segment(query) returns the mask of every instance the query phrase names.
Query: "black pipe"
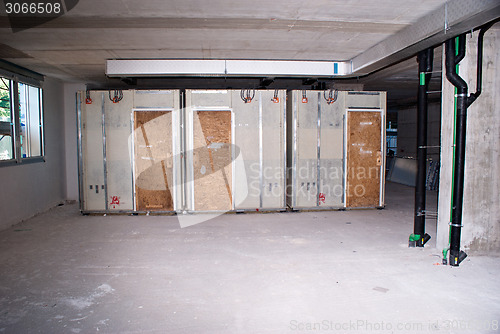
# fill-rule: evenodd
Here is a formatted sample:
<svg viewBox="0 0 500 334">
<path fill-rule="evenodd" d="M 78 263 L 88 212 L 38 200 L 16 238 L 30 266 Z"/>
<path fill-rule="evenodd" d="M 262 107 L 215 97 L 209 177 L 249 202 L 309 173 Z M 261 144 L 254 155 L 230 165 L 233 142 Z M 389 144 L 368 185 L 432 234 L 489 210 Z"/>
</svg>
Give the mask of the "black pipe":
<svg viewBox="0 0 500 334">
<path fill-rule="evenodd" d="M 423 247 L 426 242 L 430 239 L 430 235 L 425 233 L 426 186 L 427 145 L 427 114 L 428 112 L 427 93 L 433 67 L 433 49 L 429 48 L 418 53 L 417 58 L 419 66 L 419 76 L 420 80 L 418 88 L 417 117 L 417 171 L 415 193 L 414 234 L 410 236 L 409 247 Z"/>
<path fill-rule="evenodd" d="M 465 56 L 466 52 L 466 47 L 465 49 L 466 43 L 466 35 L 465 33 L 463 34 L 458 36 L 457 38 L 459 43 L 458 50 L 455 50 L 456 56 L 455 54 L 454 64 L 457 65 L 462 61 Z"/>
<path fill-rule="evenodd" d="M 468 99 L 468 107 L 480 96 L 482 88 L 482 69 L 483 47 L 483 41 L 485 32 L 493 25 L 498 21 L 493 21 L 483 26 L 480 31 L 478 36 L 478 40 L 477 63 L 477 67 L 476 88 L 476 92 L 471 94 Z"/>
<path fill-rule="evenodd" d="M 465 54 L 465 35 L 461 35 L 458 39 L 459 43 L 458 48 L 458 55 L 455 54 L 456 43 L 454 38 L 447 40 L 445 44 L 446 52 L 446 77 L 456 88 L 456 122 L 455 145 L 455 158 L 454 162 L 455 166 L 452 200 L 452 217 L 450 239 L 450 251 L 449 262 L 451 266 L 459 266 L 459 258 L 465 258 L 466 254 L 460 250 L 460 242 L 462 222 L 463 197 L 464 179 L 465 153 L 466 116 L 467 106 L 467 94 L 468 88 L 466 83 L 456 72 L 457 59 L 463 58 L 462 54 Z"/>
<path fill-rule="evenodd" d="M 457 113 L 456 122 L 455 145 L 455 168 L 452 199 L 452 216 L 450 238 L 450 246 L 449 263 L 453 266 L 457 266 L 467 257 L 466 253 L 460 250 L 460 242 L 462 223 L 465 160 L 466 140 L 466 131 L 467 109 L 477 98 L 481 94 L 482 82 L 482 56 L 483 40 L 484 34 L 493 24 L 493 22 L 482 27 L 478 37 L 477 89 L 477 91 L 469 96 L 467 83 L 456 73 L 456 65 L 465 57 L 465 34 L 458 36 L 458 52 L 455 51 L 456 44 L 454 38 L 450 39 L 445 42 L 446 62 L 445 60 L 446 72 L 446 76 L 449 82 L 453 84 L 457 89 L 456 98 L 456 107 Z"/>
</svg>

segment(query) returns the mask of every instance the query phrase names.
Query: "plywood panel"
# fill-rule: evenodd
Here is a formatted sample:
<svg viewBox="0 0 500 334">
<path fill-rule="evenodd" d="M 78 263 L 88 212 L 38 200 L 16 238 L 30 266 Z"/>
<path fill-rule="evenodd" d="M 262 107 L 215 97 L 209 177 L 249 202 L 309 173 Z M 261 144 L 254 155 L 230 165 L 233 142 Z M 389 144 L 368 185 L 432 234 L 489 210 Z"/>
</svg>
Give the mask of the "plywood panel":
<svg viewBox="0 0 500 334">
<path fill-rule="evenodd" d="M 348 111 L 348 127 L 347 178 L 347 207 L 375 207 L 379 206 L 380 194 L 380 170 L 382 163 L 381 132 L 381 112 L 374 112 Z"/>
<path fill-rule="evenodd" d="M 106 162 L 108 205 L 108 210 L 112 211 L 129 210 L 133 210 L 132 165 L 131 149 L 130 145 L 131 127 L 131 117 L 133 101 L 133 91 L 123 91 L 123 99 L 117 103 L 111 102 L 105 93 L 105 107 L 106 147 Z"/>
<path fill-rule="evenodd" d="M 82 143 L 83 165 L 83 174 L 84 180 L 83 184 L 84 204 L 83 209 L 89 211 L 105 210 L 105 194 L 103 154 L 102 110 L 102 92 L 91 91 L 90 96 L 92 100 L 92 104 L 86 104 L 84 100 L 82 107 Z"/>
<path fill-rule="evenodd" d="M 173 161 L 172 138 L 172 116 L 170 111 L 134 111 L 134 125 L 135 171 L 136 209 L 140 211 L 174 211 L 171 188 L 173 190 Z"/>
<path fill-rule="evenodd" d="M 193 159 L 194 193 L 194 206 L 196 211 L 203 211 L 232 210 L 232 165 L 231 112 L 227 110 L 219 111 L 198 111 L 193 114 L 193 140 L 194 144 Z"/>
</svg>

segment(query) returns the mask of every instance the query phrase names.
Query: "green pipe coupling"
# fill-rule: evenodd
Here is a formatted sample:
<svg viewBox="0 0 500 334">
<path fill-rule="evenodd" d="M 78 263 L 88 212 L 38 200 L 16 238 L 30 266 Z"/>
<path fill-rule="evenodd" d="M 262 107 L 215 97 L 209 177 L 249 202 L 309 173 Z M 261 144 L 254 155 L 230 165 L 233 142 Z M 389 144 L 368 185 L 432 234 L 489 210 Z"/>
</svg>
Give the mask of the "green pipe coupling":
<svg viewBox="0 0 500 334">
<path fill-rule="evenodd" d="M 411 234 L 409 237 L 409 241 L 411 242 L 415 242 L 419 240 L 420 240 L 421 236 L 418 234 Z"/>
</svg>

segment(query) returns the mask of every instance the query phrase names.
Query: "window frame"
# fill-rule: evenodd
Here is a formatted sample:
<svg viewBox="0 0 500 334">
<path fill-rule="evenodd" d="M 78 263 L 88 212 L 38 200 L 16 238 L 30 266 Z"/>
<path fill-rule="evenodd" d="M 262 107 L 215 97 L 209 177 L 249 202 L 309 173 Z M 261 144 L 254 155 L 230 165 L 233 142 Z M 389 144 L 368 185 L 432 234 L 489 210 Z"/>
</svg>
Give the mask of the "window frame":
<svg viewBox="0 0 500 334">
<path fill-rule="evenodd" d="M 10 98 L 11 120 L 13 124 L 12 128 L 13 132 L 12 136 L 13 144 L 13 158 L 6 160 L 0 160 L 0 167 L 37 163 L 46 161 L 45 156 L 45 100 L 43 97 L 43 76 L 39 74 L 0 59 L 0 76 L 10 81 L 11 88 L 10 91 Z M 40 133 L 40 156 L 22 158 L 21 145 L 21 126 L 20 113 L 19 84 L 27 85 L 38 89 Z"/>
<path fill-rule="evenodd" d="M 6 87 L 1 89 L 3 91 L 7 91 L 8 101 L 9 118 L 8 121 L 1 121 L 2 125 L 2 130 L 8 127 L 3 123 L 8 123 L 9 132 L 10 138 L 10 148 L 13 158 L 0 160 L 1 161 L 10 161 L 14 159 L 15 155 L 15 133 L 13 124 L 13 119 L 14 117 L 12 109 L 12 80 L 0 76 L 1 81 Z M 4 139 L 7 134 L 4 134 L 4 131 L 2 131 L 0 141 Z M 1 109 L 6 109 L 5 107 Z"/>
</svg>

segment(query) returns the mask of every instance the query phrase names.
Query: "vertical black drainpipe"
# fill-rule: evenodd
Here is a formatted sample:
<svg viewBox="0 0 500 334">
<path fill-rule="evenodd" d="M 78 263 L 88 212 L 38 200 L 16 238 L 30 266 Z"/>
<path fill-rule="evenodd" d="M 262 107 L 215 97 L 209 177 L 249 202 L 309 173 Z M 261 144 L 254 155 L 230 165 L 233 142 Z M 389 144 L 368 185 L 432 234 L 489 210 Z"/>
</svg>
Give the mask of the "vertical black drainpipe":
<svg viewBox="0 0 500 334">
<path fill-rule="evenodd" d="M 484 34 L 496 21 L 487 24 L 482 27 L 478 37 L 477 81 L 476 86 L 476 92 L 468 96 L 468 88 L 467 84 L 456 72 L 456 65 L 465 57 L 465 34 L 458 36 L 458 53 L 455 52 L 456 44 L 454 38 L 450 39 L 445 42 L 446 56 L 446 76 L 449 82 L 457 88 L 456 101 L 457 114 L 455 140 L 455 163 L 454 186 L 452 196 L 452 220 L 450 224 L 450 246 L 449 263 L 453 266 L 457 266 L 468 256 L 465 252 L 460 250 L 460 243 L 462 223 L 464 183 L 465 152 L 466 148 L 466 131 L 467 109 L 481 94 L 483 40 Z"/>
<path fill-rule="evenodd" d="M 456 88 L 456 107 L 457 111 L 456 120 L 455 147 L 455 162 L 454 185 L 452 197 L 452 216 L 450 240 L 450 255 L 449 260 L 451 266 L 458 266 L 461 261 L 467 257 L 466 253 L 460 250 L 460 244 L 462 221 L 463 198 L 464 186 L 464 178 L 466 131 L 467 104 L 468 88 L 466 83 L 456 72 L 456 65 L 462 60 L 465 55 L 465 34 L 458 36 L 458 54 L 455 55 L 456 42 L 454 38 L 450 39 L 446 41 L 446 77 Z"/>
<path fill-rule="evenodd" d="M 417 172 L 415 192 L 415 204 L 414 227 L 414 233 L 410 236 L 409 247 L 423 247 L 426 242 L 431 238 L 425 231 L 426 186 L 427 132 L 427 92 L 433 66 L 433 49 L 429 48 L 418 53 L 417 59 L 419 66 L 419 76 L 420 80 L 418 88 L 417 115 Z"/>
</svg>

